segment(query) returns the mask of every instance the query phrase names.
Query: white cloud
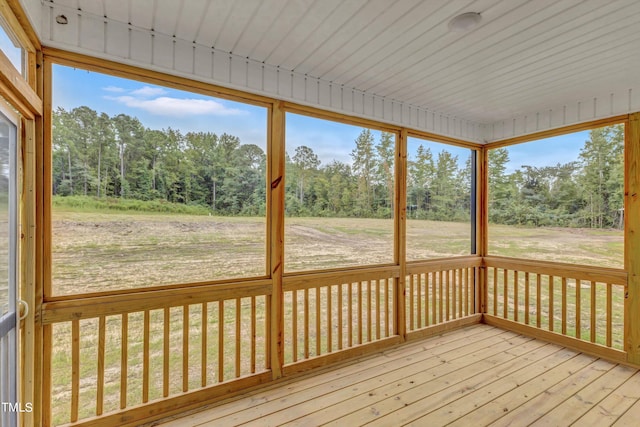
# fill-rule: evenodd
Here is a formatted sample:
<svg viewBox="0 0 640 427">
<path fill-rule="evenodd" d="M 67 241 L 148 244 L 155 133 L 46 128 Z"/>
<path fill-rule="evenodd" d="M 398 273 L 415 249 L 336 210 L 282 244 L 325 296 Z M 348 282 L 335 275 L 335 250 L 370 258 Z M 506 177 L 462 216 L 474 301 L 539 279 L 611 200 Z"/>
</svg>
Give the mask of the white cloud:
<svg viewBox="0 0 640 427">
<path fill-rule="evenodd" d="M 244 110 L 229 108 L 218 102 L 212 100 L 190 99 L 186 99 L 167 97 L 159 97 L 152 99 L 142 99 L 127 95 L 115 97 L 105 97 L 108 99 L 116 101 L 127 106 L 127 107 L 141 109 L 152 114 L 168 116 L 214 115 L 215 116 L 231 116 L 247 114 Z"/>
<path fill-rule="evenodd" d="M 117 93 L 121 93 L 127 91 L 123 88 L 114 86 L 108 86 L 102 88 L 104 91 Z"/>
<path fill-rule="evenodd" d="M 157 87 L 144 86 L 142 88 L 131 91 L 131 95 L 143 97 L 152 97 L 162 95 L 166 93 L 167 93 L 164 89 Z"/>
</svg>

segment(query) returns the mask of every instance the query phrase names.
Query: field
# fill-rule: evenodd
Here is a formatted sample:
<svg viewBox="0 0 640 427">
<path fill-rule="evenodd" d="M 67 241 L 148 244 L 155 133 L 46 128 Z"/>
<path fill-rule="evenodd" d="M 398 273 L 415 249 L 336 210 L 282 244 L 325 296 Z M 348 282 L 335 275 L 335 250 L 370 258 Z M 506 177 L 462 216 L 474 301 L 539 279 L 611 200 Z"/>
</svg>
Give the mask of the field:
<svg viewBox="0 0 640 427">
<path fill-rule="evenodd" d="M 203 216 L 175 214 L 139 213 L 100 213 L 57 210 L 53 216 L 53 288 L 56 295 L 244 277 L 266 276 L 265 218 Z M 285 272 L 386 263 L 393 263 L 393 221 L 381 219 L 329 218 L 287 218 L 285 232 Z M 526 228 L 492 225 L 490 229 L 490 254 L 621 268 L 623 264 L 623 234 L 617 230 L 562 229 L 558 228 Z M 464 223 L 409 220 L 407 226 L 407 260 L 429 259 L 470 254 L 470 226 Z"/>
<path fill-rule="evenodd" d="M 265 220 L 260 218 L 130 212 L 81 212 L 56 208 L 53 217 L 53 287 L 55 295 L 123 289 L 239 277 L 266 276 Z M 285 272 L 290 272 L 393 262 L 393 221 L 380 219 L 322 218 L 287 218 L 285 232 Z M 492 225 L 490 229 L 491 254 L 615 267 L 622 267 L 623 237 L 621 231 L 605 230 L 521 228 Z M 470 254 L 470 225 L 462 223 L 409 220 L 407 226 L 407 260 L 429 259 Z M 71 343 L 70 322 L 54 325 L 53 372 L 53 416 L 55 424 L 67 422 L 69 418 L 71 368 L 70 349 Z M 81 418 L 95 414 L 97 318 L 81 321 L 80 342 Z M 107 317 L 105 367 L 105 411 L 118 409 L 122 319 L 117 316 Z M 128 406 L 141 403 L 142 373 L 142 312 L 128 315 L 129 340 L 128 345 L 129 370 Z M 150 312 L 150 400 L 162 396 L 163 328 L 162 309 Z M 171 336 L 169 368 L 171 372 L 170 396 L 181 392 L 182 341 L 183 315 L 182 308 L 171 308 L 170 321 Z M 198 361 L 200 308 L 193 304 L 188 315 L 193 338 L 189 343 L 189 389 L 199 387 Z M 225 343 L 225 378 L 232 378 L 234 366 L 233 346 L 235 313 L 233 307 L 225 307 L 224 317 Z M 215 303 L 209 307 L 209 361 L 216 361 L 218 320 Z M 258 301 L 258 348 L 264 348 L 265 338 L 264 297 Z M 249 300 L 242 299 L 242 320 L 249 316 Z M 257 366 L 264 366 L 264 352 L 258 355 Z M 242 329 L 243 344 L 248 331 Z M 247 372 L 244 355 L 242 373 Z M 207 382 L 217 382 L 214 375 Z"/>
</svg>

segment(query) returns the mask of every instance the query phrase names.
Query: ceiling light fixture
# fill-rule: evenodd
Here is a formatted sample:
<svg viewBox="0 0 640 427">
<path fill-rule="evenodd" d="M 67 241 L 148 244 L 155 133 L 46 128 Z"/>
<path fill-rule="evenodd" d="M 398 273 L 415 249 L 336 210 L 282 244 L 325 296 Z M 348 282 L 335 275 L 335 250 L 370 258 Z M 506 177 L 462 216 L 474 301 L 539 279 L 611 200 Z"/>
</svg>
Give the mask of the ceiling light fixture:
<svg viewBox="0 0 640 427">
<path fill-rule="evenodd" d="M 467 12 L 454 17 L 450 20 L 448 25 L 450 30 L 453 31 L 460 32 L 467 31 L 475 27 L 480 23 L 481 19 L 480 13 L 474 12 Z"/>
<path fill-rule="evenodd" d="M 68 18 L 64 15 L 57 15 L 55 19 L 56 23 L 63 25 L 69 24 L 68 23 Z"/>
</svg>

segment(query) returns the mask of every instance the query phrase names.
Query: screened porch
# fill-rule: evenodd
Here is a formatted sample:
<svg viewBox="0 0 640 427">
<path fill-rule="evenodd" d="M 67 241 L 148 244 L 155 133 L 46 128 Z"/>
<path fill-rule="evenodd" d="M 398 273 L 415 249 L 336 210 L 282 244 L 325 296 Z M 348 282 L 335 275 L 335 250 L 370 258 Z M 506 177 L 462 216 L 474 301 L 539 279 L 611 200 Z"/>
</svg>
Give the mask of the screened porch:
<svg viewBox="0 0 640 427">
<path fill-rule="evenodd" d="M 6 178 L 8 211 L 15 209 L 15 224 L 5 220 L 8 272 L 0 291 L 12 320 L 5 329 L 16 335 L 3 349 L 1 425 L 47 426 L 222 425 L 471 425 L 632 425 L 640 414 L 640 198 L 640 82 L 637 78 L 640 4 L 633 0 L 605 2 L 473 0 L 320 1 L 0 0 L 0 93 L 4 115 L 16 130 L 0 170 Z M 5 362 L 13 353 L 18 367 Z"/>
</svg>

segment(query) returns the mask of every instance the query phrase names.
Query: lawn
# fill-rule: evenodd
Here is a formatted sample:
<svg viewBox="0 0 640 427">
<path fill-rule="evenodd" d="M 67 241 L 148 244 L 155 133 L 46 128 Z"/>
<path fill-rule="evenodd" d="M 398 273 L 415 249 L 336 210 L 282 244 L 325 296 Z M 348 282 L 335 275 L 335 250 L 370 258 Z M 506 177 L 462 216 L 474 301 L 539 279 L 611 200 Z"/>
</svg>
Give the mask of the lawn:
<svg viewBox="0 0 640 427">
<path fill-rule="evenodd" d="M 55 295 L 64 295 L 76 293 L 243 277 L 266 276 L 265 218 L 200 216 L 182 214 L 108 213 L 56 211 L 53 217 L 53 286 Z M 285 272 L 389 263 L 393 263 L 393 221 L 388 219 L 328 218 L 288 218 L 285 223 Z M 497 225 L 490 225 L 490 254 L 620 268 L 623 264 L 623 231 L 559 228 L 526 228 Z M 470 225 L 464 223 L 409 220 L 407 224 L 407 260 L 417 260 L 470 254 Z"/>
<path fill-rule="evenodd" d="M 53 288 L 56 295 L 244 277 L 266 276 L 266 224 L 263 218 L 127 212 L 76 212 L 68 210 L 55 210 L 53 217 Z M 393 221 L 388 219 L 322 218 L 287 218 L 285 229 L 285 272 L 388 263 L 393 263 Z M 547 228 L 521 228 L 493 225 L 490 229 L 490 254 L 616 267 L 622 266 L 623 236 L 621 231 Z M 462 223 L 409 220 L 407 224 L 407 259 L 415 260 L 470 254 L 470 225 Z M 70 355 L 70 322 L 54 325 L 53 362 L 53 416 L 55 424 L 67 422 L 69 415 L 71 362 Z M 81 320 L 80 388 L 81 418 L 95 414 L 97 319 Z M 236 317 L 234 304 L 224 305 L 223 326 L 219 321 L 217 303 L 208 303 L 208 365 L 218 361 L 218 331 L 224 327 L 224 379 L 233 378 L 235 325 Z M 122 316 L 108 316 L 106 320 L 105 389 L 105 411 L 117 410 L 119 397 Z M 128 359 L 129 370 L 128 405 L 141 403 L 142 375 L 142 312 L 128 314 Z M 149 399 L 162 397 L 163 333 L 163 310 L 151 310 L 150 315 L 151 327 L 149 340 L 150 382 Z M 181 393 L 183 307 L 173 307 L 170 312 L 170 395 Z M 198 389 L 199 383 L 202 313 L 200 305 L 190 305 L 189 310 L 189 389 Z M 266 333 L 265 298 L 259 297 L 257 337 L 258 345 L 257 370 L 264 369 Z M 250 317 L 249 299 L 242 298 L 242 351 L 246 352 L 247 321 Z M 218 382 L 213 365 L 208 372 L 207 384 Z M 247 355 L 242 355 L 242 374 L 248 374 Z"/>
</svg>

